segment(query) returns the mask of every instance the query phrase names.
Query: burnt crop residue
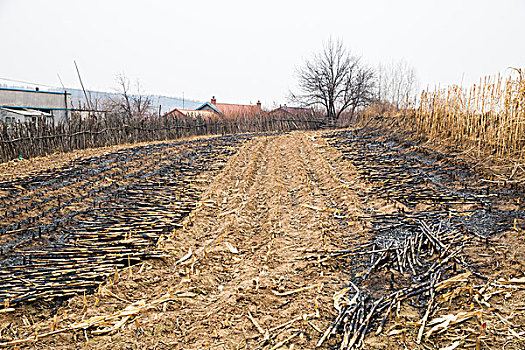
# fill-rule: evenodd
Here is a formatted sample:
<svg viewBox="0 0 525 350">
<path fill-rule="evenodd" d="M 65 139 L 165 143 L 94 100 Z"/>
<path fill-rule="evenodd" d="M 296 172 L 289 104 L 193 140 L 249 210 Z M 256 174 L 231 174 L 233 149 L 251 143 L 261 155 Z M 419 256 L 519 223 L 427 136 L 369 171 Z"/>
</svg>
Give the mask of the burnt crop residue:
<svg viewBox="0 0 525 350">
<path fill-rule="evenodd" d="M 361 347 L 366 336 L 373 334 L 381 334 L 389 317 L 398 313 L 402 304 L 407 304 L 419 310 L 420 329 L 416 341 L 421 342 L 426 323 L 436 307 L 438 296 L 448 292 L 455 282 L 468 274 L 482 280 L 487 279 L 465 253 L 465 248 L 474 245 L 491 245 L 498 234 L 511 229 L 518 219 L 525 218 L 522 210 L 516 210 L 506 203 L 516 203 L 516 190 L 504 187 L 497 187 L 487 181 L 474 169 L 458 165 L 437 153 L 423 152 L 413 144 L 387 136 L 371 129 L 332 132 L 326 135 L 329 144 L 339 150 L 357 169 L 360 179 L 368 186 L 359 192 L 370 239 L 366 243 L 336 252 L 319 253 L 317 257 L 321 259 L 329 256 L 342 258 L 345 266 L 351 268 L 353 277 L 335 298 L 338 315 L 324 333 L 318 345 L 335 334 L 342 335 L 340 349 L 352 349 Z"/>
</svg>

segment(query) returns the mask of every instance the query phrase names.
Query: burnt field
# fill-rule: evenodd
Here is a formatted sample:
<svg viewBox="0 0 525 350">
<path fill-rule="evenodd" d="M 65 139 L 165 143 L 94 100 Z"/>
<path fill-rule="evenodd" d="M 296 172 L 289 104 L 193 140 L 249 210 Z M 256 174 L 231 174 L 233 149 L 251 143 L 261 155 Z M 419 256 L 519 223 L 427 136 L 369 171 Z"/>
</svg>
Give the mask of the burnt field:
<svg viewBox="0 0 525 350">
<path fill-rule="evenodd" d="M 0 279 L 0 346 L 23 346 L 39 348 L 190 349 L 335 349 L 523 349 L 525 336 L 525 279 L 523 275 L 525 260 L 523 194 L 519 186 L 494 182 L 490 174 L 471 164 L 390 136 L 377 129 L 271 134 L 248 134 L 129 146 L 36 168 L 24 175 L 19 169 L 1 177 L 0 188 L 1 246 Z"/>
<path fill-rule="evenodd" d="M 196 207 L 200 193 L 210 174 L 217 173 L 239 146 L 249 139 L 251 135 L 237 135 L 198 140 L 153 144 L 124 149 L 74 161 L 60 168 L 51 168 L 11 180 L 0 182 L 0 210 L 2 221 L 0 228 L 0 302 L 7 306 L 27 302 L 50 300 L 91 291 L 120 268 L 135 264 L 145 259 L 160 258 L 165 254 L 158 249 L 160 236 L 171 234 L 174 229 L 182 226 L 181 221 Z"/>
<path fill-rule="evenodd" d="M 518 332 L 522 334 L 524 318 L 514 313 L 515 321 L 506 322 L 508 326 L 516 326 L 515 338 L 501 342 L 500 336 L 510 335 L 508 329 L 487 328 L 487 323 L 483 322 L 494 310 L 487 301 L 491 296 L 503 293 L 495 278 L 521 276 L 522 250 L 501 240 L 503 233 L 511 231 L 522 232 L 525 216 L 522 193 L 514 186 L 495 186 L 479 168 L 463 166 L 461 162 L 440 153 L 421 148 L 410 142 L 390 137 L 372 128 L 333 133 L 326 136 L 329 144 L 341 151 L 356 168 L 360 178 L 371 185 L 359 193 L 370 239 L 360 246 L 346 250 L 317 254 L 315 258 L 345 257 L 344 264 L 354 272 L 338 314 L 319 342 L 336 333 L 342 334 L 341 348 L 352 348 L 362 343 L 367 334 L 381 334 L 387 321 L 393 315 L 402 330 L 389 332 L 391 336 L 407 333 L 407 325 L 417 326 L 417 333 L 411 335 L 415 344 L 421 344 L 450 325 L 472 319 L 477 319 L 479 328 L 455 329 L 452 346 L 469 346 L 496 348 L 505 345 L 509 348 L 520 348 Z M 439 318 L 432 320 L 434 315 L 450 310 L 450 305 L 456 303 L 457 308 L 465 307 L 468 311 L 453 319 Z M 520 258 L 514 269 L 506 270 L 499 265 L 498 254 L 504 259 L 512 255 L 515 260 L 518 253 Z M 401 323 L 402 304 L 408 305 L 412 313 Z M 460 297 L 464 292 L 468 290 L 468 302 Z M 524 280 L 516 280 L 512 290 Z"/>
</svg>

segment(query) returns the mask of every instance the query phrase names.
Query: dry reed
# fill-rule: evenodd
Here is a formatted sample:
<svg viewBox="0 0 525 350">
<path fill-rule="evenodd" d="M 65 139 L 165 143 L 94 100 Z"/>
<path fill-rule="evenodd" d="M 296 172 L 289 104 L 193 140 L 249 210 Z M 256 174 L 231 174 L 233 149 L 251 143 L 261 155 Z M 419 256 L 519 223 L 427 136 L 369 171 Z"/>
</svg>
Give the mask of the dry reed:
<svg viewBox="0 0 525 350">
<path fill-rule="evenodd" d="M 404 115 L 402 126 L 432 140 L 445 141 L 461 148 L 472 150 L 477 157 L 494 156 L 499 159 L 510 160 L 522 160 L 525 156 L 525 72 L 520 69 L 513 69 L 512 73 L 506 79 L 500 76 L 482 78 L 479 83 L 469 88 L 454 86 L 433 91 L 423 91 L 418 108 L 409 109 Z"/>
</svg>

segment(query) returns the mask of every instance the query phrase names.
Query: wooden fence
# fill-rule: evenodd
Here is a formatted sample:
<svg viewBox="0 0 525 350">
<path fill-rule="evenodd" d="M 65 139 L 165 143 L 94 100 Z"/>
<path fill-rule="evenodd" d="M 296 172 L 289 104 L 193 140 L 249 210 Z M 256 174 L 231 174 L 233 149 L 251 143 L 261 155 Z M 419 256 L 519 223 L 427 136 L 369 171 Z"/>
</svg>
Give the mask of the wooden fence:
<svg viewBox="0 0 525 350">
<path fill-rule="evenodd" d="M 207 119 L 199 117 L 193 118 L 170 116 L 166 117 L 146 117 L 126 118 L 119 114 L 110 114 L 103 117 L 96 117 L 82 118 L 78 115 L 74 115 L 66 122 L 52 125 L 42 121 L 10 124 L 0 122 L 0 161 L 5 162 L 16 158 L 20 156 L 26 158 L 44 155 L 55 152 L 67 152 L 79 149 L 107 146 L 126 143 L 176 139 L 191 136 L 213 134 L 227 134 L 247 132 L 286 131 L 316 129 L 322 126 L 325 122 L 313 115 L 292 116 L 288 115 L 277 116 L 265 114 L 258 116 L 239 116 L 235 118 L 223 118 Z"/>
</svg>

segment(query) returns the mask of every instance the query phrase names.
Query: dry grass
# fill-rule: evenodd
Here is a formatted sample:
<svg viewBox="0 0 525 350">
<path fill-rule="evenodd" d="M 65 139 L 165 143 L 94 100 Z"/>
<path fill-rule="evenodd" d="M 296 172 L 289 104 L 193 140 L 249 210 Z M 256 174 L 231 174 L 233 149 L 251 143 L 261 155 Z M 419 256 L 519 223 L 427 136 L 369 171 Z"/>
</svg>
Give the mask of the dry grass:
<svg viewBox="0 0 525 350">
<path fill-rule="evenodd" d="M 431 139 L 445 139 L 465 149 L 472 149 L 478 156 L 493 155 L 500 159 L 522 160 L 525 155 L 525 72 L 520 69 L 514 69 L 511 75 L 506 78 L 499 76 L 481 78 L 480 83 L 467 88 L 452 86 L 445 89 L 437 89 L 433 91 L 424 91 L 421 96 L 419 108 L 411 110 L 404 119 L 405 126 L 411 127 L 414 131 Z"/>
</svg>

